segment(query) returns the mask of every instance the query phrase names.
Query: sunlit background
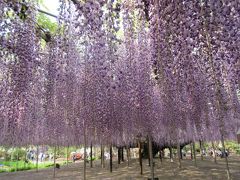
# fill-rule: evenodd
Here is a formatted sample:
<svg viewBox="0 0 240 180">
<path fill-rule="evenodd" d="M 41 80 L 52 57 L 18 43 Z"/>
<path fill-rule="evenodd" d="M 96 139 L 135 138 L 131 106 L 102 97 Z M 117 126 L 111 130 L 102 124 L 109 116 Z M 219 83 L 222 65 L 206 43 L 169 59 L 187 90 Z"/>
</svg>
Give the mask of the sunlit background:
<svg viewBox="0 0 240 180">
<path fill-rule="evenodd" d="M 43 10 L 52 14 L 57 15 L 58 15 L 59 1 L 60 0 L 43 0 L 43 3 L 41 4 L 40 5 L 41 10 Z M 49 16 L 49 18 L 53 18 L 54 20 L 54 18 Z"/>
</svg>

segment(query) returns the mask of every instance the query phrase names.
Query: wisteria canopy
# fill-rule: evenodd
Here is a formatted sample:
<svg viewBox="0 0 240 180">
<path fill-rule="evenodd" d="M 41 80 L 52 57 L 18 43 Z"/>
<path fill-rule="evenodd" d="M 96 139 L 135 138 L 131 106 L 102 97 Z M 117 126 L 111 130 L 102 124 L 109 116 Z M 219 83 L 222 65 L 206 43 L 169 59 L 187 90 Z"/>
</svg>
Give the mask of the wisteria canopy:
<svg viewBox="0 0 240 180">
<path fill-rule="evenodd" d="M 236 133 L 240 125 L 240 109 L 239 100 L 240 78 L 240 0 L 232 0 L 130 0 L 60 0 L 59 15 L 57 19 L 58 25 L 57 31 L 51 34 L 38 26 L 36 19 L 38 11 L 38 4 L 33 0 L 18 1 L 0 0 L 0 145 L 23 146 L 31 144 L 62 145 L 78 145 L 84 142 L 84 132 L 87 139 L 87 144 L 112 144 L 118 146 L 124 146 L 135 142 L 138 138 L 149 136 L 158 144 L 178 143 L 202 140 L 236 139 Z"/>
</svg>

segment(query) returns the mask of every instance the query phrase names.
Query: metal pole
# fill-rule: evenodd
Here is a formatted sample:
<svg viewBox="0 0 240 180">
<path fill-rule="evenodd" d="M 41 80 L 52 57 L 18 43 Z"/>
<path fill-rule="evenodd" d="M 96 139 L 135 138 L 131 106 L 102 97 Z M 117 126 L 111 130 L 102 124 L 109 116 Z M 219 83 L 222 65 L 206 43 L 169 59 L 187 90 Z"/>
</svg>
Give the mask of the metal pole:
<svg viewBox="0 0 240 180">
<path fill-rule="evenodd" d="M 121 150 L 121 157 L 123 163 L 124 161 L 124 147 L 122 147 Z"/>
<path fill-rule="evenodd" d="M 213 152 L 214 160 L 215 165 L 217 163 L 216 156 L 216 149 L 213 141 L 211 142 L 212 144 Z"/>
<path fill-rule="evenodd" d="M 24 171 L 26 169 L 26 165 L 27 157 L 27 148 L 26 146 L 25 153 L 26 153 L 24 159 Z"/>
<path fill-rule="evenodd" d="M 150 164 L 151 176 L 151 180 L 154 180 L 154 170 L 153 157 L 152 144 L 152 140 L 150 136 L 148 136 L 148 140 L 149 150 L 149 154 Z"/>
<path fill-rule="evenodd" d="M 19 151 L 17 147 L 16 151 L 17 149 L 17 160 L 16 167 L 16 171 L 18 171 L 18 163 L 19 155 Z"/>
<path fill-rule="evenodd" d="M 149 150 L 150 152 L 149 147 L 149 137 L 147 140 L 147 148 L 148 152 L 147 150 L 148 154 L 148 163 L 150 167 L 150 154 Z"/>
<path fill-rule="evenodd" d="M 203 141 L 199 140 L 200 150 L 201 160 L 203 160 L 203 153 L 202 142 Z"/>
<path fill-rule="evenodd" d="M 92 150 L 92 144 L 91 142 L 90 151 L 90 167 L 92 168 L 93 167 L 93 163 Z"/>
<path fill-rule="evenodd" d="M 140 171 L 141 176 L 143 173 L 142 160 L 142 155 L 141 142 L 139 142 L 139 157 Z"/>
<path fill-rule="evenodd" d="M 159 152 L 159 156 L 161 164 L 162 164 L 162 150 L 160 148 Z"/>
<path fill-rule="evenodd" d="M 181 168 L 181 151 L 180 144 L 179 141 L 177 145 L 178 157 L 178 167 Z"/>
<path fill-rule="evenodd" d="M 104 168 L 105 167 L 104 160 L 104 147 L 101 143 L 101 167 Z"/>
<path fill-rule="evenodd" d="M 121 162 L 121 151 L 119 146 L 118 148 L 118 164 L 122 163 Z"/>
<path fill-rule="evenodd" d="M 225 158 L 226 167 L 227 175 L 228 180 L 232 179 L 231 178 L 230 170 L 229 167 L 228 162 L 228 158 L 226 152 L 225 143 L 224 142 L 224 138 L 222 134 L 221 138 L 221 142 L 223 147 L 223 153 L 225 154 L 223 154 Z"/>
<path fill-rule="evenodd" d="M 36 172 L 38 172 L 38 162 L 39 158 L 38 160 L 39 154 L 39 148 L 37 144 L 37 153 L 36 157 L 37 155 L 36 160 Z"/>
<path fill-rule="evenodd" d="M 194 162 L 195 166 L 197 166 L 196 157 L 195 144 L 195 142 L 193 142 L 193 150 Z"/>
<path fill-rule="evenodd" d="M 128 167 L 130 166 L 130 156 L 129 147 L 127 145 L 127 155 Z"/>
<path fill-rule="evenodd" d="M 54 172 L 53 176 L 55 179 L 56 173 L 56 144 L 54 147 Z"/>
<path fill-rule="evenodd" d="M 193 160 L 193 146 L 191 142 L 190 144 L 191 156 L 191 160 Z"/>
<path fill-rule="evenodd" d="M 173 158 L 172 145 L 170 143 L 170 149 L 169 147 L 170 153 L 170 162 L 173 162 Z"/>
<path fill-rule="evenodd" d="M 41 13 L 45 14 L 49 16 L 51 16 L 55 18 L 57 18 L 59 17 L 55 15 L 40 9 L 37 9 L 37 11 L 39 11 Z"/>
<path fill-rule="evenodd" d="M 112 168 L 113 164 L 112 159 L 112 143 L 110 146 L 110 171 L 112 174 Z"/>
<path fill-rule="evenodd" d="M 68 163 L 69 155 L 68 157 L 69 153 L 69 144 L 67 147 L 67 156 L 66 154 L 67 161 L 67 165 L 68 167 Z"/>
<path fill-rule="evenodd" d="M 86 170 L 87 156 L 86 148 L 87 144 L 86 139 L 86 128 L 84 123 L 84 180 L 86 180 Z"/>
</svg>

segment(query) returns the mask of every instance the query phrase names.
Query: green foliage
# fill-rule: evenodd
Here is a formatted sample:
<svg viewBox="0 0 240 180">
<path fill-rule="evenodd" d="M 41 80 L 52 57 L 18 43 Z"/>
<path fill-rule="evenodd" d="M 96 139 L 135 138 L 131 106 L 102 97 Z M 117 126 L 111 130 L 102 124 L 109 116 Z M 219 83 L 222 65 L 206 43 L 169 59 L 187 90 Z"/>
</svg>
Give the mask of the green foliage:
<svg viewBox="0 0 240 180">
<path fill-rule="evenodd" d="M 26 163 L 25 161 L 0 161 L 0 164 L 5 166 L 1 167 L 3 168 L 0 168 L 0 173 L 3 172 L 9 172 L 20 171 L 34 169 L 36 168 L 36 164 L 30 162 Z M 52 167 L 54 166 L 53 162 L 47 162 L 43 163 L 39 163 L 38 165 L 38 168 L 41 169 Z M 66 164 L 66 162 L 62 162 L 58 164 L 64 165 L 62 164 Z"/>
<path fill-rule="evenodd" d="M 42 13 L 38 13 L 37 18 L 37 22 L 40 27 L 46 31 L 48 31 L 52 34 L 54 34 L 56 31 L 58 26 L 56 22 L 51 21 L 50 18 L 49 18 L 45 15 Z"/>
<path fill-rule="evenodd" d="M 45 5 L 44 4 L 44 0 L 36 0 L 37 4 Z"/>
<path fill-rule="evenodd" d="M 228 148 L 229 150 L 237 153 L 238 154 L 240 154 L 240 145 L 238 144 L 234 141 L 226 141 L 225 145 L 227 150 Z"/>
<path fill-rule="evenodd" d="M 28 9 L 28 7 L 26 5 L 22 4 L 20 12 L 18 14 L 19 18 L 23 20 L 25 20 L 27 18 L 27 14 L 26 13 Z"/>
<path fill-rule="evenodd" d="M 99 157 L 92 157 L 92 161 L 94 161 L 100 159 Z M 88 157 L 89 162 L 91 159 L 91 157 Z"/>
<path fill-rule="evenodd" d="M 0 158 L 6 160 L 4 161 L 17 160 L 18 157 L 18 160 L 24 160 L 26 155 L 26 150 L 22 148 L 10 148 L 4 147 L 6 148 L 0 148 Z"/>
<path fill-rule="evenodd" d="M 5 156 L 6 152 L 4 150 L 0 149 L 0 158 L 6 157 Z"/>
<path fill-rule="evenodd" d="M 56 149 L 56 153 L 58 157 L 62 157 L 66 156 L 66 151 L 67 153 L 66 148 L 58 147 Z M 54 150 L 54 149 L 53 148 L 53 150 Z"/>
<path fill-rule="evenodd" d="M 56 148 L 56 154 L 57 158 L 60 157 L 66 158 L 67 154 L 67 147 L 60 147 L 60 146 Z M 70 157 L 71 152 L 76 152 L 78 148 L 76 147 L 69 147 L 68 150 L 68 155 L 69 159 Z M 54 147 L 49 147 L 48 152 L 50 154 L 54 154 Z"/>
<path fill-rule="evenodd" d="M 26 155 L 26 151 L 22 149 L 16 148 L 18 149 L 15 149 L 12 153 L 12 158 L 11 156 L 12 160 L 24 160 Z"/>
<path fill-rule="evenodd" d="M 5 151 L 4 160 L 8 161 L 11 160 L 11 154 L 10 154 L 6 152 Z"/>
</svg>

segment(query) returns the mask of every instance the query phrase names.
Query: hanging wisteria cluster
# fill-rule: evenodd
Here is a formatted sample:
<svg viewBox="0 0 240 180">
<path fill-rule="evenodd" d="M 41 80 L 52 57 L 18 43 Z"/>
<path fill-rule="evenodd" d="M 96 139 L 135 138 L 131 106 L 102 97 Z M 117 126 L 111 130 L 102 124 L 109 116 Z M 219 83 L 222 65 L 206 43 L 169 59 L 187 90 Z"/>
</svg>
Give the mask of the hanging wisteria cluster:
<svg viewBox="0 0 240 180">
<path fill-rule="evenodd" d="M 192 1 L 182 0 L 90 0 L 82 1 L 68 0 L 60 0 L 58 27 L 57 32 L 43 45 L 36 18 L 37 9 L 38 5 L 33 1 L 14 1 L 0 0 L 0 144 L 21 146 L 29 144 L 72 145 L 83 144 L 85 135 L 88 144 L 113 144 L 118 146 L 133 143 L 140 137 L 151 136 L 156 143 L 160 144 L 179 143 L 204 140 L 234 139 L 237 130 L 240 126 L 240 108 L 238 95 L 240 87 L 240 2 L 236 0 L 221 1 L 209 0 Z"/>
</svg>

